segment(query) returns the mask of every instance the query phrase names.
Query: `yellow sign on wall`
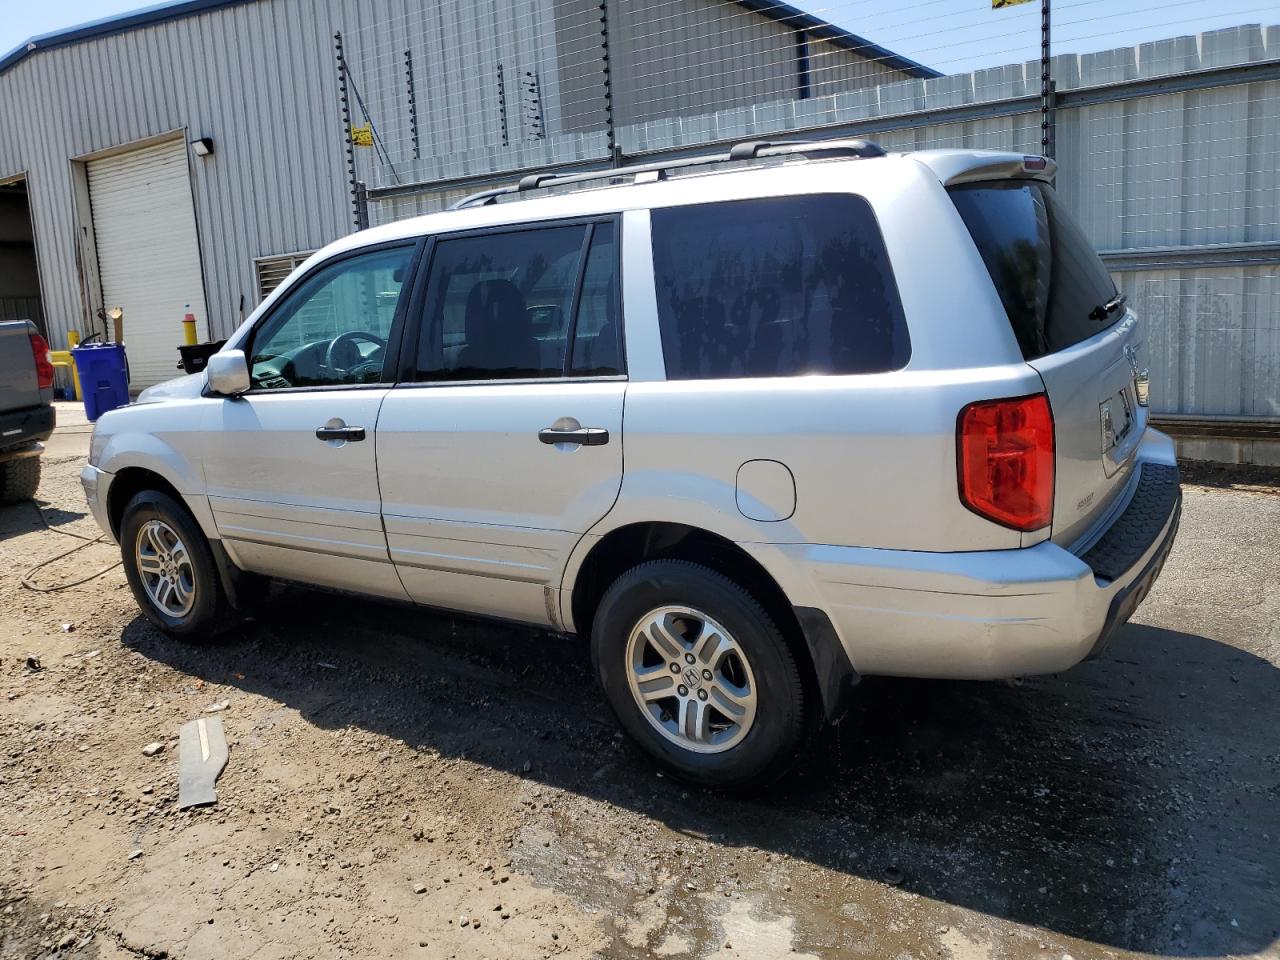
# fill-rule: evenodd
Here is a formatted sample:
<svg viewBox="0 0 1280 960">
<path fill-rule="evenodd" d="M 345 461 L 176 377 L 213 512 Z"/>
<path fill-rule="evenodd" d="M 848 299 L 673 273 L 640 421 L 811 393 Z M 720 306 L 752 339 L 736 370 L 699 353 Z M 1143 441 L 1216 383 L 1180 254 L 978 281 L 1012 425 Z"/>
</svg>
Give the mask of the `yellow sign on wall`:
<svg viewBox="0 0 1280 960">
<path fill-rule="evenodd" d="M 998 9 L 1022 4 L 1032 2 L 1032 0 L 991 0 L 992 4 L 992 9 Z"/>
<path fill-rule="evenodd" d="M 374 144 L 373 134 L 371 125 L 366 125 L 351 128 L 351 136 L 353 145 L 363 147 L 372 147 Z"/>
</svg>

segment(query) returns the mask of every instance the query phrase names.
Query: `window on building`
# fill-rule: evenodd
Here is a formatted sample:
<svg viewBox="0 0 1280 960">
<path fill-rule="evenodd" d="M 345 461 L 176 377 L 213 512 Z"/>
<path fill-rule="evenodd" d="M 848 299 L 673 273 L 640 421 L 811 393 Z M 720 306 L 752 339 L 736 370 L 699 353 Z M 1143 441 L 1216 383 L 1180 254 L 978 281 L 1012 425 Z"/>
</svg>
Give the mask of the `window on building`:
<svg viewBox="0 0 1280 960">
<path fill-rule="evenodd" d="M 881 234 L 868 203 L 862 197 L 840 194 L 754 199 L 657 209 L 652 212 L 652 236 L 660 329 L 668 379 L 713 379 L 886 372 L 905 366 L 911 348 L 897 287 Z"/>
<path fill-rule="evenodd" d="M 293 271 L 311 256 L 311 252 L 301 252 L 287 255 L 260 258 L 254 261 L 258 290 L 259 302 L 264 299 L 291 275 Z"/>
</svg>

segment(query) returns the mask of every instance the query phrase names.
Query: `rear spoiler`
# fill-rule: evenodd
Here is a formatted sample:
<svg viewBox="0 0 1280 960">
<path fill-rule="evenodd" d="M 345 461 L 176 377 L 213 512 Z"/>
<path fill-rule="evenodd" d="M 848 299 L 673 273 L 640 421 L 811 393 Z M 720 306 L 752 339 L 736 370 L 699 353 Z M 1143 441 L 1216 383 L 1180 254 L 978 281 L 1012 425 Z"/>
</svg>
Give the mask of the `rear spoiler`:
<svg viewBox="0 0 1280 960">
<path fill-rule="evenodd" d="M 1056 173 L 1057 166 L 1054 160 L 1041 156 L 989 151 L 945 151 L 917 151 L 908 155 L 930 169 L 945 186 L 975 181 L 1005 179 L 1031 179 L 1051 182 Z"/>
</svg>

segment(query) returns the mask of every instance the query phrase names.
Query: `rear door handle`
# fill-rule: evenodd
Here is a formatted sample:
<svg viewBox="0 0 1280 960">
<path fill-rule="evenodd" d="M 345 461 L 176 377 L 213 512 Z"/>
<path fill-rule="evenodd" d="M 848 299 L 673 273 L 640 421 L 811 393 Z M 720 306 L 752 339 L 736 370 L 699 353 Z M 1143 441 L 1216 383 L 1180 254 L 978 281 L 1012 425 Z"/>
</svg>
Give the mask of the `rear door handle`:
<svg viewBox="0 0 1280 960">
<path fill-rule="evenodd" d="M 569 443 L 587 446 L 606 445 L 609 441 L 609 431 L 604 428 L 581 428 L 560 430 L 552 428 L 542 428 L 538 434 L 539 440 L 546 444 Z"/>
<path fill-rule="evenodd" d="M 358 426 L 328 426 L 317 428 L 315 432 L 317 439 L 328 441 L 338 440 L 355 442 L 365 440 L 366 436 L 365 428 Z"/>
</svg>

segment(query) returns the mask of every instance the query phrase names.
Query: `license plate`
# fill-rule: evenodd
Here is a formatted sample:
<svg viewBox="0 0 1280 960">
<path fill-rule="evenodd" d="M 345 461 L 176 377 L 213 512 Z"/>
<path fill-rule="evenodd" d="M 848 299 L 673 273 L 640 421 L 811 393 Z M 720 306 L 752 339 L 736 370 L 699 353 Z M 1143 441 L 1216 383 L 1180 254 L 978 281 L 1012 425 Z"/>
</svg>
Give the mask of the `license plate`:
<svg viewBox="0 0 1280 960">
<path fill-rule="evenodd" d="M 1100 403 L 1100 410 L 1102 453 L 1107 454 L 1126 439 L 1133 427 L 1132 410 L 1126 393 L 1123 389 Z"/>
</svg>

